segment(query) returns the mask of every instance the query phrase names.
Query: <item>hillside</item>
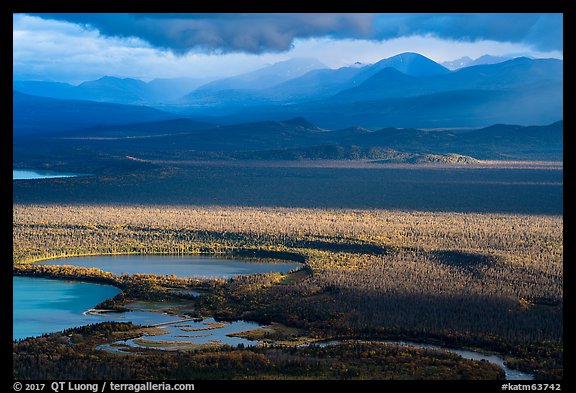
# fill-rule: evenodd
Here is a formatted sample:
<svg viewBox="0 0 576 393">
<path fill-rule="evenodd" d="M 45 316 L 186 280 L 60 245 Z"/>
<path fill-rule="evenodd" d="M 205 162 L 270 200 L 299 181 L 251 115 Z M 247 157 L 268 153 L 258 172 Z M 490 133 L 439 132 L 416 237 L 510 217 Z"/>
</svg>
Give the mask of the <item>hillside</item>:
<svg viewBox="0 0 576 393">
<path fill-rule="evenodd" d="M 65 100 L 33 96 L 13 91 L 13 130 L 15 135 L 22 134 L 52 132 L 62 131 L 101 125 L 124 124 L 147 121 L 155 121 L 172 119 L 178 116 L 149 107 L 95 102 L 82 100 Z"/>
<path fill-rule="evenodd" d="M 431 163 L 454 164 L 469 164 L 476 163 L 479 161 L 471 157 L 452 153 L 446 154 L 431 154 L 407 152 L 402 152 L 386 147 L 361 147 L 353 145 L 349 146 L 333 145 L 322 145 L 305 148 L 286 149 L 241 153 L 236 153 L 229 156 L 235 159 L 262 160 L 375 160 L 382 163 Z"/>
<path fill-rule="evenodd" d="M 415 128 L 401 128 L 389 127 L 373 131 L 359 127 L 331 130 L 320 127 L 306 119 L 299 117 L 288 120 L 221 125 L 200 122 L 188 119 L 173 119 L 166 121 L 141 122 L 133 124 L 85 127 L 73 130 L 52 132 L 45 130 L 40 150 L 29 147 L 34 144 L 21 134 L 14 142 L 14 159 L 24 159 L 29 155 L 48 156 L 66 151 L 69 159 L 74 151 L 83 152 L 79 158 L 89 154 L 99 157 L 127 155 L 160 160 L 210 160 L 214 159 L 237 160 L 306 160 L 337 159 L 352 160 L 356 159 L 387 160 L 395 162 L 420 162 L 471 163 L 475 159 L 531 160 L 536 159 L 561 161 L 563 153 L 563 122 L 559 121 L 545 126 L 528 126 L 497 124 L 490 127 L 455 131 L 449 129 L 427 130 Z M 15 123 L 15 127 L 22 128 L 21 124 Z"/>
</svg>

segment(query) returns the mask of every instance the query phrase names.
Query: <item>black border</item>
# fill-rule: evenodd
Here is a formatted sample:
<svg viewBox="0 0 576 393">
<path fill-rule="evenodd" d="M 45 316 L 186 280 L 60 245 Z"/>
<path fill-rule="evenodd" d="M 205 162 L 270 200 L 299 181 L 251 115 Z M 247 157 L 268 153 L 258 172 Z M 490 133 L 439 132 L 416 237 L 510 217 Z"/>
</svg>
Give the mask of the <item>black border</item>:
<svg viewBox="0 0 576 393">
<path fill-rule="evenodd" d="M 2 47 L 6 53 L 11 46 L 7 41 L 11 38 L 12 13 L 43 12 L 163 12 L 250 12 L 464 12 L 544 12 L 564 14 L 564 46 L 569 48 L 564 53 L 564 96 L 565 106 L 564 127 L 568 142 L 564 151 L 564 165 L 570 176 L 574 162 L 569 148 L 576 146 L 571 139 L 576 131 L 574 119 L 575 63 L 574 53 L 576 48 L 574 43 L 576 20 L 574 12 L 575 1 L 569 0 L 528 1 L 510 0 L 469 0 L 458 4 L 443 0 L 420 2 L 393 1 L 379 2 L 362 0 L 351 2 L 312 3 L 295 5 L 286 3 L 273 5 L 254 1 L 222 4 L 165 0 L 158 4 L 147 2 L 137 3 L 103 0 L 96 2 L 79 2 L 31 0 L 20 0 L 16 1 L 4 0 L 1 5 L 2 11 L 0 23 L 1 35 L 6 41 Z M 289 389 L 329 390 L 334 389 L 361 389 L 365 391 L 390 388 L 392 392 L 407 390 L 425 390 L 461 391 L 472 388 L 484 391 L 501 391 L 503 382 L 491 381 L 305 381 L 282 380 L 278 381 L 165 381 L 172 384 L 179 382 L 193 382 L 197 391 L 236 389 L 269 390 L 280 386 Z M 2 198 L 6 199 L 2 211 L 6 216 L 6 221 L 0 228 L 5 239 L 12 235 L 12 226 L 7 219 L 12 216 L 12 183 L 9 172 L 12 162 L 12 138 L 11 125 L 7 122 L 12 119 L 12 102 L 10 98 L 11 74 L 4 70 L 1 79 L 2 92 L 5 98 L 2 105 L 4 126 L 1 154 Z M 565 285 L 565 303 L 564 322 L 566 334 L 564 344 L 565 351 L 564 380 L 559 381 L 563 391 L 573 391 L 573 340 L 571 336 L 571 322 L 567 317 L 570 311 L 571 285 Z M 12 303 L 11 276 L 12 244 L 5 241 L 3 251 L 1 297 L 5 304 Z M 576 198 L 570 188 L 570 178 L 564 171 L 564 183 L 569 183 L 564 189 L 564 233 L 570 235 L 572 206 Z M 11 352 L 12 342 L 7 339 L 12 333 L 12 325 L 4 321 L 0 353 L 7 358 Z M 572 284 L 573 248 L 565 241 L 565 254 L 569 263 L 565 263 L 564 276 L 565 283 Z M 10 357 L 1 363 L 6 367 L 2 385 L 13 392 L 13 377 Z M 5 66 L 13 56 L 12 52 L 1 57 Z M 48 385 L 44 391 L 50 391 Z M 52 381 L 36 381 L 48 383 Z"/>
</svg>

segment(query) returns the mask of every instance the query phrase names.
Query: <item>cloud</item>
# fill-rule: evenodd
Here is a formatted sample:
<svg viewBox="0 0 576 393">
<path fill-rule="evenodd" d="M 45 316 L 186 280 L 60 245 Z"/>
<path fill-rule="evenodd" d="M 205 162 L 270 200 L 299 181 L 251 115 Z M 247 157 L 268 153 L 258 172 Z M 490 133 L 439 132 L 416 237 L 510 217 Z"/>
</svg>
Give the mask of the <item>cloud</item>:
<svg viewBox="0 0 576 393">
<path fill-rule="evenodd" d="M 32 14 L 42 18 L 71 22 L 88 28 L 98 30 L 101 35 L 111 37 L 134 37 L 142 39 L 154 47 L 180 54 L 192 51 L 217 54 L 236 52 L 259 54 L 269 52 L 281 52 L 290 50 L 295 40 L 300 39 L 328 37 L 338 39 L 386 40 L 417 35 L 430 36 L 457 41 L 473 42 L 484 40 L 503 42 L 522 43 L 534 49 L 546 51 L 561 50 L 563 45 L 562 36 L 563 25 L 562 14 L 369 14 L 351 13 L 329 14 L 128 14 L 124 13 L 104 14 L 72 14 Z"/>
<path fill-rule="evenodd" d="M 170 50 L 179 55 L 193 50 L 210 53 L 244 52 L 258 54 L 268 52 L 281 52 L 291 50 L 295 38 L 308 38 L 320 36 L 370 38 L 373 16 L 369 14 L 31 14 L 46 19 L 52 19 L 74 23 L 98 30 L 103 36 L 118 37 L 138 37 L 155 47 Z"/>
<path fill-rule="evenodd" d="M 469 13 L 465 14 L 381 14 L 376 20 L 375 36 L 381 39 L 390 39 L 402 36 L 419 35 L 429 35 L 444 39 L 473 42 L 487 40 L 499 42 L 521 43 L 535 50 L 548 51 L 563 50 L 563 21 L 562 14 L 548 14 L 526 13 L 514 14 L 502 13 L 498 14 L 482 13 L 476 14 Z"/>
</svg>

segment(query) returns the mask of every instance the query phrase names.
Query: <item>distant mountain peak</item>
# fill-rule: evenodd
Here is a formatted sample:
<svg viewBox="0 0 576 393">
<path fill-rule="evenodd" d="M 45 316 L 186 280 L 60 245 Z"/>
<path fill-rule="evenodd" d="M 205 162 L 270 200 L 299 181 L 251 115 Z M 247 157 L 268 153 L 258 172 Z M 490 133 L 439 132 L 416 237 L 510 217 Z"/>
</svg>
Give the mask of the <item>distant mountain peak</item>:
<svg viewBox="0 0 576 393">
<path fill-rule="evenodd" d="M 474 60 L 468 56 L 464 56 L 457 59 L 448 61 L 445 61 L 441 63 L 442 65 L 451 70 L 455 70 L 470 65 Z"/>
<path fill-rule="evenodd" d="M 426 60 L 430 62 L 434 62 L 434 61 L 425 56 L 415 52 L 403 52 L 396 55 L 390 57 L 384 60 L 391 60 L 408 61 L 412 61 L 421 59 Z"/>
<path fill-rule="evenodd" d="M 124 88 L 128 86 L 140 86 L 142 87 L 146 85 L 146 83 L 140 80 L 132 78 L 120 78 L 112 76 L 104 76 L 98 79 L 84 82 L 79 85 L 80 88 L 85 87 L 113 87 Z"/>
<path fill-rule="evenodd" d="M 308 129 L 319 129 L 317 125 L 314 124 L 302 117 L 297 117 L 290 119 L 291 120 L 282 121 L 283 124 L 300 127 Z"/>
<path fill-rule="evenodd" d="M 402 52 L 402 53 L 395 55 L 389 58 L 390 59 L 397 58 L 404 59 L 423 58 L 429 59 L 428 58 L 418 53 L 414 52 Z"/>
<path fill-rule="evenodd" d="M 378 62 L 371 67 L 376 69 L 393 68 L 405 74 L 418 77 L 445 74 L 450 72 L 447 68 L 420 54 L 412 52 L 405 52 L 382 60 Z"/>
<path fill-rule="evenodd" d="M 501 56 L 496 56 L 485 54 L 473 60 L 473 59 L 467 56 L 462 57 L 451 61 L 446 61 L 441 63 L 442 65 L 451 70 L 455 70 L 466 67 L 478 65 L 482 65 L 495 64 L 513 59 L 511 57 Z"/>
<path fill-rule="evenodd" d="M 133 78 L 123 78 L 112 76 L 105 75 L 95 80 L 89 81 L 85 81 L 84 83 L 90 82 L 107 81 L 136 81 L 141 82 L 140 80 Z"/>
<path fill-rule="evenodd" d="M 499 62 L 506 61 L 511 59 L 511 57 L 503 56 L 495 56 L 486 54 L 481 56 L 473 61 L 477 63 L 475 64 L 494 64 Z"/>
<path fill-rule="evenodd" d="M 521 63 L 531 62 L 533 59 L 529 57 L 525 56 L 520 56 L 512 59 L 510 59 L 510 62 L 514 62 Z"/>
</svg>

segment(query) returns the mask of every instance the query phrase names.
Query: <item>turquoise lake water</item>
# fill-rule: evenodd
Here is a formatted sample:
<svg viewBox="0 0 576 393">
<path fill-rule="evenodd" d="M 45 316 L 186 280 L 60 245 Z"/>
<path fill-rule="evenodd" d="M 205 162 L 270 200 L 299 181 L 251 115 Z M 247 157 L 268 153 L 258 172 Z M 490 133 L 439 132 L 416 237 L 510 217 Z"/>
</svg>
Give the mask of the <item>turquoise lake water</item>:
<svg viewBox="0 0 576 393">
<path fill-rule="evenodd" d="M 13 339 L 35 336 L 95 322 L 93 316 L 82 313 L 99 303 L 118 294 L 120 290 L 112 286 L 89 283 L 26 277 L 13 277 Z"/>
<path fill-rule="evenodd" d="M 32 169 L 13 169 L 13 180 L 25 180 L 36 179 L 59 178 L 64 178 L 82 176 L 86 176 L 83 174 L 73 173 L 52 171 L 48 170 Z"/>
<path fill-rule="evenodd" d="M 111 286 L 84 282 L 26 277 L 13 277 L 13 340 L 39 336 L 45 333 L 55 332 L 74 327 L 107 321 L 130 322 L 143 325 L 147 325 L 177 321 L 178 317 L 155 312 L 141 311 L 134 311 L 119 313 L 89 314 L 85 312 L 101 302 L 114 296 L 121 292 L 118 288 Z"/>
</svg>

